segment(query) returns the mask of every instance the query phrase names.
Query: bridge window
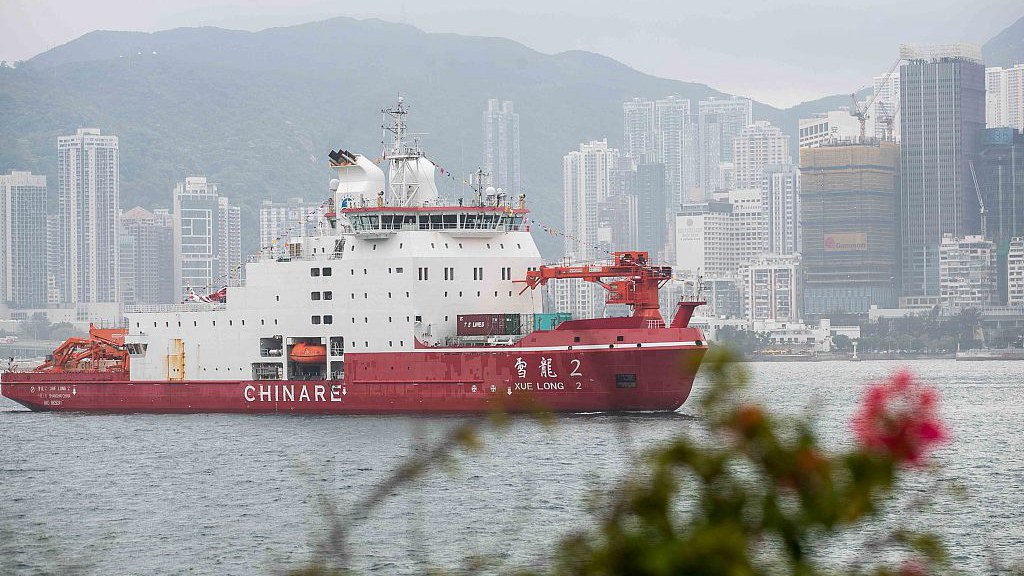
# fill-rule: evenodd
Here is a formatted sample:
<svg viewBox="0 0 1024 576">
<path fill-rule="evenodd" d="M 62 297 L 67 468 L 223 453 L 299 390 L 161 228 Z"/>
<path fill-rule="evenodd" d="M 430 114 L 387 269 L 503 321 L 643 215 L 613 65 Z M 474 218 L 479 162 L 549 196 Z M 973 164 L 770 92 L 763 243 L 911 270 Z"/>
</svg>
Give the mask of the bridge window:
<svg viewBox="0 0 1024 576">
<path fill-rule="evenodd" d="M 313 315 L 311 318 L 311 322 L 313 325 L 317 325 L 321 324 L 321 316 L 317 315 Z"/>
<path fill-rule="evenodd" d="M 324 315 L 323 318 L 323 323 L 326 324 L 333 324 L 333 316 L 331 315 Z"/>
<path fill-rule="evenodd" d="M 321 293 L 316 291 L 310 293 L 310 296 L 311 300 L 316 301 L 321 299 Z"/>
<path fill-rule="evenodd" d="M 311 268 L 310 271 L 310 276 L 313 277 L 319 277 L 320 275 L 320 269 L 318 268 Z"/>
<path fill-rule="evenodd" d="M 331 276 L 332 274 L 332 268 L 330 267 L 324 267 L 322 271 L 323 276 Z"/>
<path fill-rule="evenodd" d="M 333 298 L 333 292 L 331 291 L 326 291 L 324 292 L 323 293 L 323 300 L 332 300 Z"/>
</svg>

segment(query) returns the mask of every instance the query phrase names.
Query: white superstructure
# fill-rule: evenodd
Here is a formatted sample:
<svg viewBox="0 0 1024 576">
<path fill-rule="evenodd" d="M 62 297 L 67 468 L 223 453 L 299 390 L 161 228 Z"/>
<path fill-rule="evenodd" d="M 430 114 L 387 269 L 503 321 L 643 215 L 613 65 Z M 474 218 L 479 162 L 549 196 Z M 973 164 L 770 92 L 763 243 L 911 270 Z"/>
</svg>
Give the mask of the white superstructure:
<svg viewBox="0 0 1024 576">
<path fill-rule="evenodd" d="M 323 379 L 325 366 L 335 377 L 343 371 L 344 352 L 381 353 L 381 363 L 388 363 L 386 353 L 415 351 L 417 339 L 428 346 L 455 335 L 458 314 L 533 314 L 541 311 L 541 297 L 532 290 L 522 293 L 513 279 L 524 279 L 528 269 L 541 265 L 541 257 L 524 221 L 524 198 L 507 198 L 480 189 L 474 198 L 453 202 L 442 199 L 434 183 L 434 164 L 404 138 L 404 107 L 401 100 L 396 108 L 387 110 L 395 143 L 386 157 L 387 174 L 364 156 L 341 151 L 330 155 L 336 173 L 326 215 L 313 235 L 292 239 L 286 256 L 275 257 L 268 253 L 245 265 L 245 285 L 228 288 L 226 303 L 191 302 L 172 306 L 134 309 L 126 313 L 132 380 Z M 327 364 L 294 363 L 290 352 L 298 344 L 326 347 Z"/>
</svg>

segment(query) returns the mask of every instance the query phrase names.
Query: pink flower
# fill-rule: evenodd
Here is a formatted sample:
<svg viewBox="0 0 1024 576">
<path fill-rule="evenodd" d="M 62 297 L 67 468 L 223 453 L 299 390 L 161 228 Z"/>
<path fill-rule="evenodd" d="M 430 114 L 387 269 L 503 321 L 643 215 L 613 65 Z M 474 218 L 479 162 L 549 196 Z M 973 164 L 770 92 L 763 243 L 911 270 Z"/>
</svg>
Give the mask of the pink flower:
<svg viewBox="0 0 1024 576">
<path fill-rule="evenodd" d="M 906 371 L 898 371 L 883 382 L 872 384 L 868 389 L 861 406 L 853 420 L 854 429 L 861 443 L 870 450 L 886 454 L 901 463 L 920 464 L 929 450 L 949 437 L 938 415 L 938 395 L 934 389 L 916 383 L 912 374 Z"/>
</svg>

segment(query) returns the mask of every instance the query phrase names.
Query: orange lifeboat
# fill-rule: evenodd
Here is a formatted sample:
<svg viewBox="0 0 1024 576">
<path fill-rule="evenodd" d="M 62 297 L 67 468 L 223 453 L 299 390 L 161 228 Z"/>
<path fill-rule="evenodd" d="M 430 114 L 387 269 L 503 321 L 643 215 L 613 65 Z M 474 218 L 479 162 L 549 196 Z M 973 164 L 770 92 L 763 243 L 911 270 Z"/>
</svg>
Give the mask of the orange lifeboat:
<svg viewBox="0 0 1024 576">
<path fill-rule="evenodd" d="M 321 344 L 315 344 L 299 342 L 293 345 L 288 359 L 299 364 L 325 364 L 327 355 L 326 352 L 326 346 Z"/>
</svg>

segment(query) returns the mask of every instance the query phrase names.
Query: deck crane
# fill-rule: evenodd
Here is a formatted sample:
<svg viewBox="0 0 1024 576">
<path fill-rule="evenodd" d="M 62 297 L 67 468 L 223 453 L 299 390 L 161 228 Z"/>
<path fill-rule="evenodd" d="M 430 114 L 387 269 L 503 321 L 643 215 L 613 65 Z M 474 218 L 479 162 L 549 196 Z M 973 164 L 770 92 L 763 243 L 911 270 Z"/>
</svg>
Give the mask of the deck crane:
<svg viewBox="0 0 1024 576">
<path fill-rule="evenodd" d="M 632 307 L 634 317 L 645 318 L 651 327 L 664 326 L 664 321 L 660 313 L 658 291 L 672 276 L 672 269 L 668 266 L 651 266 L 648 262 L 648 251 L 624 251 L 614 253 L 612 265 L 550 266 L 542 266 L 535 270 L 528 270 L 526 279 L 517 281 L 527 284 L 519 293 L 542 286 L 552 279 L 579 279 L 597 284 L 607 290 L 606 304 L 624 304 Z M 611 278 L 621 278 L 617 280 L 605 281 Z"/>
<path fill-rule="evenodd" d="M 852 104 L 850 114 L 858 119 L 859 124 L 860 142 L 866 141 L 866 121 L 869 117 L 868 112 L 878 95 L 878 91 L 874 91 L 865 102 L 863 106 L 858 102 L 856 93 L 851 94 Z M 893 74 L 903 58 L 897 58 L 893 63 L 888 71 L 883 77 L 887 79 Z"/>
<path fill-rule="evenodd" d="M 119 372 L 127 372 L 129 363 L 128 348 L 124 341 L 127 330 L 118 328 L 106 329 L 90 326 L 88 338 L 76 337 L 69 338 L 52 353 L 36 370 L 54 372 L 77 372 L 105 370 Z"/>
</svg>

